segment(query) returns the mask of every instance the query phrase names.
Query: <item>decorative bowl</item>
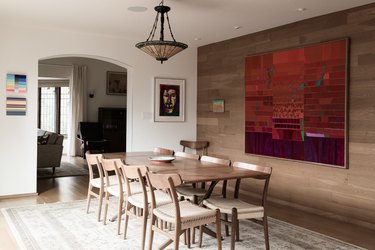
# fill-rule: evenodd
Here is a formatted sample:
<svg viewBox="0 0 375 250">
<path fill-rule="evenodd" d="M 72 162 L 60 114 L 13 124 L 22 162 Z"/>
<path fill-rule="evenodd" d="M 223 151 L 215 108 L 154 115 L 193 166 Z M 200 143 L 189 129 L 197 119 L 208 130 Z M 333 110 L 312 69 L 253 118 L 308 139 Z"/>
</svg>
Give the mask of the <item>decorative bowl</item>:
<svg viewBox="0 0 375 250">
<path fill-rule="evenodd" d="M 175 161 L 175 157 L 173 156 L 152 156 L 148 158 L 150 159 L 150 161 L 154 162 L 158 162 L 169 163 L 173 161 L 174 159 Z"/>
</svg>

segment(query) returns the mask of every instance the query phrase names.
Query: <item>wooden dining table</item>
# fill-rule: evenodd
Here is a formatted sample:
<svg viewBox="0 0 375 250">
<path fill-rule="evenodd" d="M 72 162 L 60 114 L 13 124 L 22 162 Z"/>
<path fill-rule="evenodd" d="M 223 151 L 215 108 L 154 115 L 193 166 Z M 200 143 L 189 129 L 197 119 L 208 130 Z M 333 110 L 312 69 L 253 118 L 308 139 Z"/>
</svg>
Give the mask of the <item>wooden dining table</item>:
<svg viewBox="0 0 375 250">
<path fill-rule="evenodd" d="M 256 178 L 265 176 L 265 173 L 241 168 L 233 167 L 216 163 L 207 162 L 181 157 L 176 157 L 172 162 L 165 162 L 153 161 L 149 158 L 160 155 L 153 152 L 117 152 L 115 153 L 104 153 L 102 157 L 109 159 L 121 158 L 124 161 L 126 165 L 144 165 L 148 167 L 151 172 L 169 174 L 179 174 L 183 182 L 184 183 L 217 182 L 223 180 L 250 178 Z"/>
<path fill-rule="evenodd" d="M 266 173 L 252 170 L 224 165 L 216 163 L 202 161 L 181 157 L 177 157 L 171 162 L 159 162 L 150 160 L 151 157 L 160 156 L 160 154 L 153 152 L 117 152 L 113 153 L 104 153 L 102 157 L 109 159 L 120 159 L 125 162 L 126 165 L 143 165 L 148 167 L 151 172 L 165 174 L 179 174 L 184 184 L 210 182 L 210 186 L 208 188 L 205 196 L 200 198 L 200 202 L 210 197 L 218 181 L 234 179 L 255 178 L 266 177 Z"/>
</svg>

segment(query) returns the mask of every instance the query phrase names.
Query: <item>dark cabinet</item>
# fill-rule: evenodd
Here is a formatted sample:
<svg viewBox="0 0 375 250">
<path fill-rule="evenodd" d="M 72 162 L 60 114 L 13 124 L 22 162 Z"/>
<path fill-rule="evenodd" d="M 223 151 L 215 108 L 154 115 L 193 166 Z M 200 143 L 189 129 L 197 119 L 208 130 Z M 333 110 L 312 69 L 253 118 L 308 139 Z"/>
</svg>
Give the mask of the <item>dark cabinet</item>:
<svg viewBox="0 0 375 250">
<path fill-rule="evenodd" d="M 103 128 L 103 137 L 108 140 L 108 143 L 106 149 L 107 152 L 122 152 L 126 151 L 126 108 L 110 108 L 100 107 L 98 111 L 98 121 L 102 124 Z"/>
</svg>

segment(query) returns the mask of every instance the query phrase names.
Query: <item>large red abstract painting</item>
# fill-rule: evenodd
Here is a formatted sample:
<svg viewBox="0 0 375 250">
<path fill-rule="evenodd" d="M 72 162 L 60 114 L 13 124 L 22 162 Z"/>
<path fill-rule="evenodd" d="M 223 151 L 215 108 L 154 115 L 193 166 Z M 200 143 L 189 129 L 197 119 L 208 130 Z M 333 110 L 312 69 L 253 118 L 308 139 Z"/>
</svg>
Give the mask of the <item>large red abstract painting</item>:
<svg viewBox="0 0 375 250">
<path fill-rule="evenodd" d="M 246 153 L 332 165 L 339 167 L 346 167 L 346 99 L 347 79 L 348 39 L 343 39 L 320 44 L 246 57 L 245 68 L 246 97 L 245 104 L 245 149 Z"/>
</svg>

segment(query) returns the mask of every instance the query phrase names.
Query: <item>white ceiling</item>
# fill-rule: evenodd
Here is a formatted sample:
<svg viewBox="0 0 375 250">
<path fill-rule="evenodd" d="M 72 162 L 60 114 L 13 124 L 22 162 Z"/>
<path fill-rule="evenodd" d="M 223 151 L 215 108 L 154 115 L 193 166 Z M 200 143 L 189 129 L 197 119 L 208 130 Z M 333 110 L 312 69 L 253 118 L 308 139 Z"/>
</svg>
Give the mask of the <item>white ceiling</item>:
<svg viewBox="0 0 375 250">
<path fill-rule="evenodd" d="M 375 2 L 374 0 L 165 0 L 164 4 L 172 7 L 169 15 L 173 32 L 177 41 L 187 43 L 191 48 L 275 27 L 305 19 Z M 0 0 L 0 22 L 10 21 L 17 24 L 38 26 L 42 27 L 77 31 L 81 32 L 98 33 L 113 36 L 118 36 L 137 41 L 142 41 L 146 39 L 151 29 L 156 13 L 153 8 L 160 3 L 160 0 Z M 144 12 L 131 12 L 127 9 L 132 6 L 141 6 L 149 8 Z M 296 10 L 300 8 L 306 8 L 306 11 L 300 12 Z M 234 26 L 241 26 L 241 29 L 234 29 Z"/>
</svg>

